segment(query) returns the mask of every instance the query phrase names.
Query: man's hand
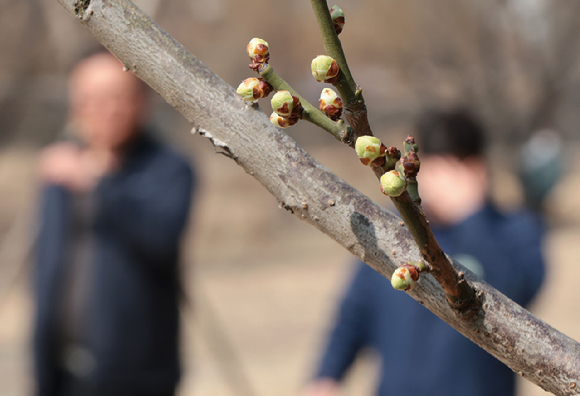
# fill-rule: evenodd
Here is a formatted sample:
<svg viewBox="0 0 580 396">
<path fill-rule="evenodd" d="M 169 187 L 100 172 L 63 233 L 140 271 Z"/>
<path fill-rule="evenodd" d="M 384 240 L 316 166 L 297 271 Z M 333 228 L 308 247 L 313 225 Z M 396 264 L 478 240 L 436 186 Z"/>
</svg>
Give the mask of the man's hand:
<svg viewBox="0 0 580 396">
<path fill-rule="evenodd" d="M 111 151 L 88 149 L 82 149 L 71 143 L 57 143 L 45 149 L 41 154 L 39 162 L 39 173 L 41 178 L 44 182 L 63 186 L 71 191 L 78 192 L 84 192 L 92 190 L 103 176 L 115 169 L 117 162 L 116 156 Z"/>
<path fill-rule="evenodd" d="M 336 381 L 332 379 L 320 379 L 308 386 L 303 395 L 304 396 L 339 396 L 339 387 Z"/>
</svg>

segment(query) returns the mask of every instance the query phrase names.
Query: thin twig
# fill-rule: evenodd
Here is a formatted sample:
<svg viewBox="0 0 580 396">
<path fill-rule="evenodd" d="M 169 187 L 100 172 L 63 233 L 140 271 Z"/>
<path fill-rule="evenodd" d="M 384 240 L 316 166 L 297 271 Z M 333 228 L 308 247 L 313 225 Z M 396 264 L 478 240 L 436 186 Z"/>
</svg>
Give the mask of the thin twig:
<svg viewBox="0 0 580 396">
<path fill-rule="evenodd" d="M 432 274 L 443 289 L 449 303 L 456 309 L 473 311 L 478 309 L 474 288 L 459 275 L 439 245 L 432 232 L 421 207 L 413 202 L 408 193 L 404 192 L 400 197 L 391 197 L 392 201 L 409 229 L 423 257 L 433 268 Z M 312 7 L 317 19 L 327 54 L 337 61 L 341 70 L 341 82 L 343 78 L 348 84 L 337 83 L 336 86 L 345 103 L 345 117 L 353 131 L 347 143 L 353 148 L 358 136 L 373 136 L 368 120 L 367 110 L 360 89 L 358 90 L 349 69 L 341 43 L 335 31 L 326 0 L 311 0 Z M 389 169 L 385 166 L 371 168 L 379 179 Z"/>
<path fill-rule="evenodd" d="M 328 55 L 336 60 L 339 65 L 341 72 L 340 80 L 334 85 L 339 92 L 344 104 L 344 116 L 351 127 L 353 132 L 345 142 L 353 147 L 358 137 L 363 136 L 373 136 L 368 120 L 367 111 L 362 92 L 356 85 L 351 73 L 340 41 L 337 35 L 329 12 L 328 5 L 326 0 L 311 0 L 312 7 L 323 39 L 324 48 Z"/>
<path fill-rule="evenodd" d="M 339 65 L 341 72 L 341 78 L 335 85 L 339 92 L 347 108 L 351 107 L 357 107 L 364 102 L 361 97 L 357 96 L 356 89 L 356 84 L 350 72 L 342 46 L 334 27 L 326 0 L 311 0 L 312 7 L 315 14 L 322 37 L 326 54 L 336 60 Z"/>
</svg>

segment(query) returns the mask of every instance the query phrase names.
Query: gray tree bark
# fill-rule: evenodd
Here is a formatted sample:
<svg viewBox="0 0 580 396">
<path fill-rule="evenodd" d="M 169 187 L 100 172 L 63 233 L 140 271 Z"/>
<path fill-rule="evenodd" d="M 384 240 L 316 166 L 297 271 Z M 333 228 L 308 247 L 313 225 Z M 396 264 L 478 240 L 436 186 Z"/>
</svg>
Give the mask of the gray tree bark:
<svg viewBox="0 0 580 396">
<path fill-rule="evenodd" d="M 257 179 L 288 211 L 317 228 L 388 279 L 400 261 L 417 261 L 421 256 L 410 234 L 395 215 L 383 209 L 325 168 L 300 147 L 285 133 L 275 128 L 260 110 L 239 98 L 234 89 L 205 66 L 128 0 L 58 0 L 61 5 L 85 27 L 132 71 L 153 88 L 192 123 L 197 131 L 212 141 L 249 174 Z M 467 337 L 524 377 L 555 395 L 572 395 L 580 393 L 580 344 L 546 324 L 462 267 L 455 263 L 482 296 L 482 309 L 469 318 L 459 316 L 447 303 L 443 291 L 430 275 L 423 275 L 415 288 L 408 294 Z"/>
</svg>

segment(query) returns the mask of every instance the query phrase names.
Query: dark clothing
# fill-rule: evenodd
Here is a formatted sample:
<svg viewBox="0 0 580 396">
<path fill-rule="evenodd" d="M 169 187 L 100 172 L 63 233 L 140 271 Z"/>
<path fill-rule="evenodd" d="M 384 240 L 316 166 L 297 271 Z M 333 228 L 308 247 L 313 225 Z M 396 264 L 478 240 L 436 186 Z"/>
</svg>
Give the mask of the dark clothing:
<svg viewBox="0 0 580 396">
<path fill-rule="evenodd" d="M 515 379 L 513 371 L 473 343 L 404 293 L 393 289 L 389 281 L 363 263 L 359 263 L 355 276 L 341 304 L 336 325 L 332 332 L 316 377 L 340 380 L 362 348 L 369 347 L 377 352 L 381 360 L 380 381 L 377 396 L 514 396 Z M 543 229 L 534 218 L 524 213 L 511 216 L 503 216 L 489 205 L 457 226 L 433 230 L 442 248 L 450 255 L 481 273 L 486 281 L 522 306 L 527 305 L 538 291 L 544 275 L 544 266 L 541 251 Z"/>
<path fill-rule="evenodd" d="M 173 393 L 179 378 L 178 339 L 178 303 L 180 291 L 178 276 L 179 240 L 188 216 L 194 176 L 188 162 L 145 135 L 133 145 L 119 171 L 102 179 L 91 196 L 92 205 L 90 283 L 85 291 L 85 296 L 78 347 L 88 353 L 90 364 L 80 379 L 63 370 L 62 354 L 69 346 L 63 344 L 63 338 L 62 307 L 68 305 L 63 296 L 70 296 L 68 281 L 72 257 L 79 257 L 72 245 L 79 239 L 70 236 L 75 224 L 74 196 L 61 186 L 47 185 L 42 192 L 41 221 L 37 250 L 34 350 L 35 368 L 39 396 L 54 396 L 66 393 L 63 386 L 81 389 L 88 395 L 157 395 Z"/>
</svg>

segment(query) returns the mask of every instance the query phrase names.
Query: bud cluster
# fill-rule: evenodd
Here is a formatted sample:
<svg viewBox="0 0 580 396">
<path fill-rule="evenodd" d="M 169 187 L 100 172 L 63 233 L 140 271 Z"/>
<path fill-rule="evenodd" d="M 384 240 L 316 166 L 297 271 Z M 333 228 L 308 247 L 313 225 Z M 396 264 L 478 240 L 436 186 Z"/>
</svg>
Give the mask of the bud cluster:
<svg viewBox="0 0 580 396">
<path fill-rule="evenodd" d="M 311 67 L 311 72 L 315 79 L 319 82 L 324 82 L 334 84 L 339 81 L 340 77 L 340 69 L 338 63 L 332 58 L 326 55 L 320 55 L 312 60 Z"/>
<path fill-rule="evenodd" d="M 391 283 L 394 289 L 408 291 L 413 289 L 415 285 L 419 278 L 419 271 L 417 267 L 409 263 L 405 263 L 400 266 L 394 271 L 391 279 Z"/>
<path fill-rule="evenodd" d="M 319 101 L 320 105 L 319 106 L 320 110 L 324 112 L 328 117 L 334 121 L 336 121 L 341 117 L 342 113 L 343 104 L 341 99 L 334 90 L 328 88 L 324 88 L 321 93 Z"/>
<path fill-rule="evenodd" d="M 329 11 L 332 21 L 333 21 L 335 30 L 337 35 L 338 35 L 342 32 L 345 22 L 345 15 L 342 9 L 336 5 L 332 6 Z"/>
<path fill-rule="evenodd" d="M 272 92 L 273 88 L 272 86 L 261 78 L 256 78 L 252 77 L 244 80 L 237 88 L 237 92 L 244 100 L 249 101 L 254 101 L 268 96 Z"/>
<path fill-rule="evenodd" d="M 285 90 L 277 92 L 272 98 L 271 101 L 273 112 L 270 117 L 270 121 L 275 125 L 282 128 L 286 128 L 297 123 L 302 116 L 303 108 L 298 97 Z"/>
<path fill-rule="evenodd" d="M 259 38 L 253 38 L 247 46 L 247 52 L 252 61 L 252 63 L 248 66 L 253 70 L 258 71 L 259 68 L 268 63 L 269 57 L 269 46 L 267 42 Z"/>
</svg>

